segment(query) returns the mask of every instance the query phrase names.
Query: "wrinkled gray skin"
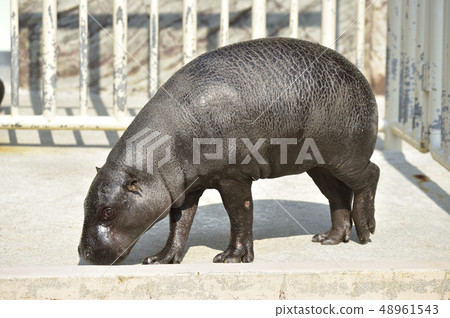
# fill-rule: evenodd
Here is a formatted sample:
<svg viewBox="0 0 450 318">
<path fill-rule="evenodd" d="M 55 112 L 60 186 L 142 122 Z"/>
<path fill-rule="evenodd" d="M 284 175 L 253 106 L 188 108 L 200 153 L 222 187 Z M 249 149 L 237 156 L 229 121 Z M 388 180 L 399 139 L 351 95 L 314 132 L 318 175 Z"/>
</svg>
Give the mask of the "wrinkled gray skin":
<svg viewBox="0 0 450 318">
<path fill-rule="evenodd" d="M 94 264 L 107 264 L 118 263 L 126 258 L 137 239 L 156 222 L 170 214 L 170 235 L 162 252 L 143 260 L 143 264 L 180 263 L 200 196 L 205 189 L 213 188 L 219 191 L 230 219 L 231 233 L 228 248 L 214 258 L 214 262 L 250 262 L 254 259 L 252 233 L 253 207 L 251 188 L 252 181 L 262 178 L 271 178 L 307 172 L 330 202 L 332 227 L 328 232 L 315 235 L 312 240 L 324 244 L 336 244 L 349 241 L 353 220 L 361 243 L 365 244 L 375 229 L 374 198 L 379 175 L 379 168 L 369 160 L 374 150 L 377 132 L 377 105 L 368 82 L 355 66 L 339 54 L 320 45 L 304 41 L 282 38 L 268 38 L 234 44 L 201 55 L 173 75 L 140 112 L 112 150 L 105 164 L 97 173 L 85 201 L 85 218 L 79 252 L 81 257 Z M 252 155 L 249 164 L 240 164 L 249 152 L 247 147 L 238 139 L 236 150 L 236 164 L 229 164 L 227 146 L 223 160 L 207 160 L 202 156 L 200 165 L 193 163 L 193 138 L 214 138 L 249 138 L 253 145 L 261 138 L 298 138 L 298 145 L 288 145 L 287 164 L 280 164 L 280 145 L 271 145 L 267 140 L 258 150 L 267 163 L 259 164 Z M 170 160 L 151 174 L 126 163 L 126 141 L 145 128 L 171 136 L 169 142 L 154 151 L 154 166 L 165 154 L 166 146 L 170 146 Z M 319 165 L 314 157 L 299 164 L 294 163 L 306 138 L 313 138 L 326 164 Z M 202 154 L 215 152 L 214 146 L 204 146 Z"/>
</svg>

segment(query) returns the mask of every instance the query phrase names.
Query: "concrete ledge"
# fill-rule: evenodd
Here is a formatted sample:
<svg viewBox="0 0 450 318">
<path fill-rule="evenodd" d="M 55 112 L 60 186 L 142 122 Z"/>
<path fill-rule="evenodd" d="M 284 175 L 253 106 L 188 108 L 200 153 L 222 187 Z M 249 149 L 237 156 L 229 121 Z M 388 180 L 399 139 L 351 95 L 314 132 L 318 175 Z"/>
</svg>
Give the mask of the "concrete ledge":
<svg viewBox="0 0 450 318">
<path fill-rule="evenodd" d="M 141 266 L 80 266 L 0 268 L 0 299 L 6 299 L 370 299 L 449 299 L 450 295 L 449 273 L 450 263 L 343 263 L 318 263 L 240 264 L 192 264 Z"/>
</svg>

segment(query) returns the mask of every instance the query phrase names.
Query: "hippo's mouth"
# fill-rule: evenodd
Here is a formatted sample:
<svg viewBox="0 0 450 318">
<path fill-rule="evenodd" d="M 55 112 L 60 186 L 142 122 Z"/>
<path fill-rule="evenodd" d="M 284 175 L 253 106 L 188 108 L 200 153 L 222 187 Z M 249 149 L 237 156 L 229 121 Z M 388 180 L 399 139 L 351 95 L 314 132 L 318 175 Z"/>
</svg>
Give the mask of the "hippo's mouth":
<svg viewBox="0 0 450 318">
<path fill-rule="evenodd" d="M 105 226 L 100 225 L 82 233 L 82 237 L 78 249 L 79 256 L 90 264 L 99 265 L 116 265 L 121 263 L 126 259 L 137 240 L 130 240 L 130 237 L 118 233 Z"/>
<path fill-rule="evenodd" d="M 118 240 L 113 236 L 108 236 L 108 240 L 104 238 L 100 239 L 97 237 L 94 239 L 89 239 L 89 237 L 86 239 L 82 239 L 78 247 L 78 252 L 80 257 L 86 261 L 91 264 L 98 265 L 116 265 L 122 263 L 128 256 L 131 250 L 135 244 L 124 244 Z M 121 248 L 121 246 L 126 246 L 125 248 Z"/>
<path fill-rule="evenodd" d="M 107 248 L 92 248 L 89 246 L 85 247 L 81 242 L 78 248 L 79 256 L 87 262 L 94 265 L 117 265 L 121 263 L 126 259 L 130 252 L 131 248 L 127 249 L 122 252 L 113 251 Z"/>
</svg>

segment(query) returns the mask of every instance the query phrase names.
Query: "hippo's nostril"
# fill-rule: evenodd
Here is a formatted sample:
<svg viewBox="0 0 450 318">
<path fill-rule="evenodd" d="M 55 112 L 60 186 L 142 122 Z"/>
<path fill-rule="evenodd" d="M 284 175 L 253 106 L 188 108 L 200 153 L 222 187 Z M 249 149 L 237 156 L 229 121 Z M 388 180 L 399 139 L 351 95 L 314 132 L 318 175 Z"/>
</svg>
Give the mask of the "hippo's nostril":
<svg viewBox="0 0 450 318">
<path fill-rule="evenodd" d="M 84 256 L 86 260 L 89 260 L 92 253 L 91 254 L 91 249 L 92 248 L 88 247 L 84 250 Z"/>
<path fill-rule="evenodd" d="M 91 252 L 91 248 L 89 247 L 84 247 L 80 244 L 78 247 L 78 252 L 80 257 L 86 260 L 90 260 L 89 259 L 92 253 Z"/>
</svg>

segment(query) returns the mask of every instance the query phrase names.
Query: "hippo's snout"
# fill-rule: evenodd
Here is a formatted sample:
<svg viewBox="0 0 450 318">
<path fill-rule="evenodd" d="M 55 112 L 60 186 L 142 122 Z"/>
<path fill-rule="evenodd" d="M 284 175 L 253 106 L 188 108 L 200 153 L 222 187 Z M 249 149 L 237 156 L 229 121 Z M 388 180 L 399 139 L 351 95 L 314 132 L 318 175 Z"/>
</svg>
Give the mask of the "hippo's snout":
<svg viewBox="0 0 450 318">
<path fill-rule="evenodd" d="M 118 264 L 123 261 L 126 257 L 128 253 L 120 253 L 112 247 L 106 246 L 93 247 L 81 243 L 78 247 L 79 257 L 92 264 L 99 265 L 107 265 Z"/>
<path fill-rule="evenodd" d="M 115 245 L 108 230 L 107 232 L 104 227 L 101 226 L 92 231 L 85 231 L 82 236 L 78 249 L 79 257 L 92 264 L 99 265 L 108 265 L 117 264 L 123 261 L 128 256 L 128 250 L 127 252 Z"/>
</svg>

